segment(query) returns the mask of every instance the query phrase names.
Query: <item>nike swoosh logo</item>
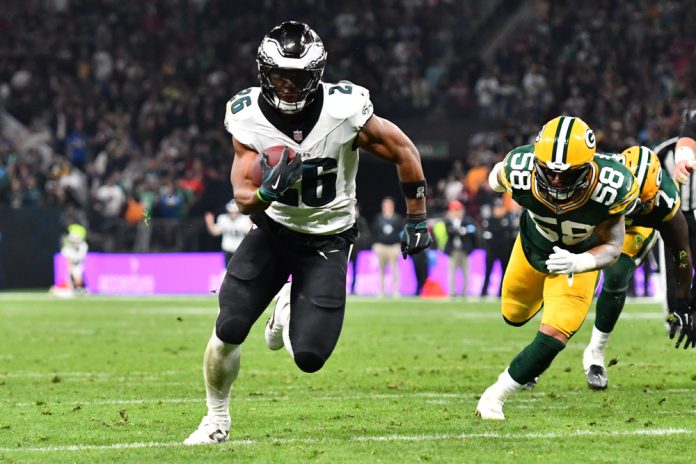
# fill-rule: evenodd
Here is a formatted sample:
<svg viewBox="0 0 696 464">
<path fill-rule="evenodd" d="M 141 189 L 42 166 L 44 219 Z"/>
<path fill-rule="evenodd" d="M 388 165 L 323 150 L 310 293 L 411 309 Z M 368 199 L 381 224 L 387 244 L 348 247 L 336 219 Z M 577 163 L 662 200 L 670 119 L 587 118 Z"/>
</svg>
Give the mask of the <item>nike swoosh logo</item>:
<svg viewBox="0 0 696 464">
<path fill-rule="evenodd" d="M 272 189 L 276 189 L 278 187 L 280 179 L 280 177 L 279 175 L 275 182 L 271 187 Z"/>
</svg>

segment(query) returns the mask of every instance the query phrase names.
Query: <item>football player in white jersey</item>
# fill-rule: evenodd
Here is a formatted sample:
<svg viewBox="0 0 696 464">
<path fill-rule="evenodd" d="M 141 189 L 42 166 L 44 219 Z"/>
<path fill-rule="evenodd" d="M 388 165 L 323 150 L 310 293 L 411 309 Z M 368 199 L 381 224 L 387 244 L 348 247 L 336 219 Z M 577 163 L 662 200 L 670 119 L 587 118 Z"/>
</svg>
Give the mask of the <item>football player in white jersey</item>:
<svg viewBox="0 0 696 464">
<path fill-rule="evenodd" d="M 230 200 L 225 206 L 227 213 L 219 215 L 215 221 L 213 213 L 207 212 L 204 217 L 207 229 L 210 234 L 214 236 L 222 236 L 222 240 L 221 247 L 224 253 L 225 264 L 227 264 L 241 243 L 241 242 L 251 229 L 253 225 L 248 216 L 241 215 L 239 208 L 234 200 Z"/>
<path fill-rule="evenodd" d="M 197 429 L 185 440 L 184 444 L 212 444 L 227 440 L 230 426 L 229 405 L 230 389 L 240 368 L 240 347 L 253 325 L 291 275 L 290 292 L 283 293 L 267 326 L 267 343 L 271 349 L 286 348 L 302 371 L 311 373 L 320 370 L 336 346 L 343 321 L 346 298 L 346 273 L 350 249 L 356 238 L 354 205 L 359 146 L 395 164 L 406 202 L 407 220 L 402 239 L 403 256 L 419 253 L 432 242 L 426 227 L 425 180 L 417 149 L 407 136 L 393 123 L 374 115 L 368 90 L 347 81 L 330 84 L 321 81 L 326 61 L 326 51 L 318 35 L 304 23 L 285 22 L 273 29 L 260 43 L 257 58 L 261 86 L 242 90 L 228 102 L 224 125 L 232 135 L 235 155 L 231 177 L 236 202 L 243 214 L 250 214 L 256 226 L 245 238 L 230 261 L 219 295 L 219 314 L 205 353 L 204 374 L 208 412 Z M 279 146 L 286 148 L 277 164 L 272 163 L 264 152 Z M 260 164 L 262 173 L 260 185 L 254 174 Z M 291 161 L 289 148 L 297 154 Z"/>
<path fill-rule="evenodd" d="M 85 288 L 84 273 L 84 264 L 88 251 L 88 245 L 86 241 L 87 230 L 79 224 L 71 224 L 68 228 L 68 233 L 65 237 L 63 246 L 60 251 L 64 258 L 68 268 L 69 277 L 68 281 L 70 289 L 79 292 L 84 292 Z"/>
</svg>

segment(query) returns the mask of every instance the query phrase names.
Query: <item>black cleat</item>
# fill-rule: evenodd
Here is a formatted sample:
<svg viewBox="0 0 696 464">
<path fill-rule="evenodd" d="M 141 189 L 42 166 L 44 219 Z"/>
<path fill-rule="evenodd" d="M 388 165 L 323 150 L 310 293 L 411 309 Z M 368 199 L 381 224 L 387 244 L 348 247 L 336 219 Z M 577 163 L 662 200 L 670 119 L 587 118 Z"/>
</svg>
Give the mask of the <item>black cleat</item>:
<svg viewBox="0 0 696 464">
<path fill-rule="evenodd" d="M 605 390 L 608 385 L 608 378 L 606 369 L 602 366 L 598 365 L 591 365 L 586 372 L 587 383 L 589 388 L 593 390 Z"/>
</svg>

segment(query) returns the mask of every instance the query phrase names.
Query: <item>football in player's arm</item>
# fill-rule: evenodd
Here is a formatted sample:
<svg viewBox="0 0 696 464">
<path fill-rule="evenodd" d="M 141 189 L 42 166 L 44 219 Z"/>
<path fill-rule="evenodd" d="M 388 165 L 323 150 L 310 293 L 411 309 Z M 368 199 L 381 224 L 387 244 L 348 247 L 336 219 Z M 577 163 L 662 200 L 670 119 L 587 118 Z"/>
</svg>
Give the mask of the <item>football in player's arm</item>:
<svg viewBox="0 0 696 464">
<path fill-rule="evenodd" d="M 674 179 L 678 182 L 683 184 L 687 182 L 689 177 L 696 166 L 696 111 L 692 111 L 687 117 L 679 136 L 675 150 L 675 168 L 673 174 Z"/>
<path fill-rule="evenodd" d="M 310 373 L 321 369 L 336 345 L 341 331 L 346 301 L 346 273 L 350 249 L 356 238 L 355 213 L 355 180 L 358 164 L 357 148 L 361 147 L 395 164 L 405 197 L 408 219 L 402 238 L 403 255 L 416 254 L 429 246 L 432 241 L 426 227 L 426 184 L 417 149 L 405 134 L 391 122 L 374 115 L 367 89 L 346 81 L 331 84 L 320 81 L 327 57 L 319 36 L 304 23 L 286 22 L 273 29 L 262 41 L 256 54 L 261 86 L 244 90 L 228 101 L 225 125 L 233 137 L 234 158 L 231 177 L 236 202 L 242 212 L 250 215 L 256 226 L 245 238 L 230 261 L 219 294 L 219 314 L 205 353 L 204 372 L 208 412 L 196 430 L 185 440 L 184 444 L 212 444 L 227 440 L 230 426 L 229 404 L 230 390 L 240 368 L 240 348 L 252 326 L 282 287 L 275 309 L 266 326 L 266 343 L 272 351 L 285 347 L 300 370 Z M 277 163 L 263 152 L 285 146 Z M 290 275 L 293 282 L 285 286 Z"/>
<path fill-rule="evenodd" d="M 502 284 L 501 312 L 505 321 L 512 326 L 523 326 L 544 306 L 540 327 L 533 341 L 516 356 L 493 384 L 481 396 L 475 412 L 484 419 L 504 420 L 503 405 L 508 396 L 544 372 L 583 322 L 589 310 L 599 270 L 613 264 L 619 257 L 624 238 L 624 216 L 634 208 L 638 194 L 638 188 L 630 171 L 618 161 L 595 156 L 595 135 L 586 123 L 579 118 L 560 116 L 543 125 L 533 145 L 518 147 L 493 169 L 489 181 L 494 190 L 511 192 L 514 200 L 525 208 L 520 219 L 520 230 Z"/>
<path fill-rule="evenodd" d="M 602 390 L 607 388 L 608 378 L 604 361 L 606 345 L 624 306 L 628 286 L 634 272 L 656 243 L 658 230 L 675 263 L 676 275 L 676 307 L 670 307 L 668 319 L 670 339 L 678 335 L 675 347 L 679 347 L 684 341 L 684 348 L 696 345 L 696 337 L 694 333 L 693 308 L 689 301 L 691 278 L 693 270 L 686 219 L 680 209 L 680 201 L 678 189 L 673 180 L 663 173 L 658 157 L 648 147 L 634 146 L 619 154 L 596 155 L 615 158 L 628 167 L 635 176 L 640 189 L 639 194 L 640 204 L 626 217 L 626 233 L 620 258 L 616 263 L 604 270 L 603 286 L 596 305 L 596 316 L 591 339 L 584 352 L 583 361 L 588 386 L 592 389 Z"/>
</svg>

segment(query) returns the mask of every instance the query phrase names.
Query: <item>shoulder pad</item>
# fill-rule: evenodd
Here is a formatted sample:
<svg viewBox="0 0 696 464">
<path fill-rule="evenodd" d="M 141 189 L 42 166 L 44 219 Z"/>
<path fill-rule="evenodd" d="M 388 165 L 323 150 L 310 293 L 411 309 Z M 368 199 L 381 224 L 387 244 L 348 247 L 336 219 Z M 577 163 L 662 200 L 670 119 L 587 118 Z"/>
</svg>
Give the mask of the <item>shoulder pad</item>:
<svg viewBox="0 0 696 464">
<path fill-rule="evenodd" d="M 531 174 L 534 168 L 534 154 L 533 145 L 524 145 L 511 150 L 506 156 L 503 161 L 503 168 L 499 175 L 500 183 L 509 190 L 529 190 L 531 187 Z"/>
<path fill-rule="evenodd" d="M 373 115 L 373 107 L 370 100 L 369 91 L 365 88 L 354 84 L 348 81 L 340 81 L 336 84 L 328 83 L 323 83 L 324 93 L 324 100 L 327 113 L 332 117 L 339 120 L 352 119 L 360 128 Z"/>
<path fill-rule="evenodd" d="M 597 163 L 602 169 L 602 165 L 611 167 L 615 171 L 621 174 L 621 183 L 617 185 L 619 178 L 615 175 L 608 176 L 604 179 L 600 169 L 599 182 L 609 189 L 614 189 L 616 193 L 615 199 L 609 207 L 609 215 L 624 214 L 629 214 L 637 204 L 639 196 L 639 186 L 630 170 L 615 158 L 611 158 L 601 163 Z"/>
<path fill-rule="evenodd" d="M 233 130 L 243 126 L 242 122 L 250 118 L 255 113 L 250 108 L 257 105 L 260 92 L 260 87 L 251 87 L 240 92 L 233 97 L 227 102 L 224 123 L 228 132 L 233 133 Z"/>
<path fill-rule="evenodd" d="M 533 145 L 523 145 L 525 146 L 520 146 L 510 151 L 505 157 L 503 161 L 505 167 L 504 171 L 509 174 L 510 170 L 527 171 L 532 171 L 534 167 L 534 156 Z"/>
</svg>

